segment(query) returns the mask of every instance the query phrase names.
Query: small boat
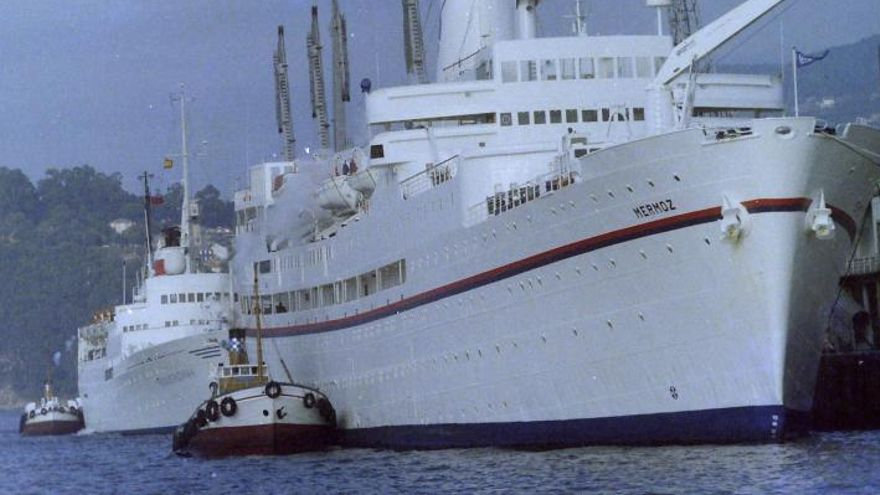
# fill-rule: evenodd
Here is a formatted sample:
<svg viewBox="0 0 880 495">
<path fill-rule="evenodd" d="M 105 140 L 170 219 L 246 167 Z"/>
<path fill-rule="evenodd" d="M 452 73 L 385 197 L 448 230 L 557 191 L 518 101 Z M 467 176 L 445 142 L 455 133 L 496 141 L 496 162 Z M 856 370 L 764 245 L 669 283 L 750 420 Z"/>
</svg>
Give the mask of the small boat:
<svg viewBox="0 0 880 495">
<path fill-rule="evenodd" d="M 34 402 L 28 403 L 20 419 L 20 434 L 26 436 L 61 435 L 74 433 L 84 428 L 84 423 L 81 405 L 77 399 L 64 402 L 53 394 L 51 378 L 45 383 L 43 396 L 38 404 Z"/>
<path fill-rule="evenodd" d="M 328 398 L 316 388 L 294 383 L 292 379 L 287 382 L 273 381 L 263 360 L 260 323 L 257 319 L 257 364 L 249 363 L 245 342 L 246 330 L 230 329 L 230 339 L 225 345 L 230 363 L 218 366 L 215 382 L 211 382 L 212 397 L 201 404 L 187 421 L 175 430 L 173 438 L 173 451 L 179 455 L 187 456 L 193 454 L 204 457 L 219 457 L 239 455 L 283 455 L 323 449 L 333 442 L 336 424 L 336 413 Z"/>
</svg>

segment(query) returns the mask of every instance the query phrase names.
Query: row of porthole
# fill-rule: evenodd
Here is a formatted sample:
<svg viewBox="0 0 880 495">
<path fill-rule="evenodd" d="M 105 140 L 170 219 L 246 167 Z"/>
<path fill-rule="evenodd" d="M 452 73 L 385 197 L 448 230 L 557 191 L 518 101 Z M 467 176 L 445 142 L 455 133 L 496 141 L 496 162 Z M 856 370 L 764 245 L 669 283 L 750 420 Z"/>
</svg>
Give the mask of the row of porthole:
<svg viewBox="0 0 880 495">
<path fill-rule="evenodd" d="M 635 189 L 632 185 L 628 184 L 625 187 L 630 194 L 635 193 Z M 610 198 L 616 198 L 614 191 L 609 188 L 606 192 Z M 589 196 L 594 203 L 598 203 L 599 201 L 598 197 L 594 194 L 590 194 Z M 682 178 L 678 174 L 674 174 L 672 179 L 676 182 L 681 182 Z M 652 188 L 656 187 L 654 180 L 647 180 L 647 184 Z"/>
</svg>

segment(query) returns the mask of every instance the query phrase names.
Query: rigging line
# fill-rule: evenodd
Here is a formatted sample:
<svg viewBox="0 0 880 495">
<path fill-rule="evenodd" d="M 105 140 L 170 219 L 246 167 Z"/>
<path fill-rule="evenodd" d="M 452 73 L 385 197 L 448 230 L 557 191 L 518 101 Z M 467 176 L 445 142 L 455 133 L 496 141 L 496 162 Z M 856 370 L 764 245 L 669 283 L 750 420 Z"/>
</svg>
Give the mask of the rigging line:
<svg viewBox="0 0 880 495">
<path fill-rule="evenodd" d="M 871 215 L 872 208 L 871 201 L 876 194 L 880 194 L 880 184 L 876 184 L 873 193 L 869 196 L 867 204 L 861 223 L 854 239 L 850 255 L 842 273 L 839 276 L 838 289 L 837 294 L 832 305 L 831 305 L 826 323 L 826 329 L 830 327 L 834 308 L 837 306 L 843 291 L 843 278 L 849 270 L 855 257 L 859 244 L 861 236 L 864 231 L 867 220 Z"/>
<path fill-rule="evenodd" d="M 778 12 L 763 22 L 761 26 L 756 28 L 746 38 L 739 40 L 736 44 L 731 46 L 726 52 L 718 55 L 714 58 L 716 63 L 723 60 L 739 49 L 743 45 L 765 30 L 765 29 L 777 19 L 787 12 L 797 4 L 798 0 L 793 0 L 785 6 Z"/>
<path fill-rule="evenodd" d="M 460 47 L 458 51 L 458 55 L 459 59 L 457 62 L 461 62 L 463 59 L 462 53 L 469 33 L 473 24 L 473 19 L 475 15 L 474 11 L 476 4 L 476 0 L 472 0 L 471 5 L 469 10 L 468 21 L 464 34 L 461 41 Z M 479 15 L 478 12 L 476 15 Z"/>
</svg>

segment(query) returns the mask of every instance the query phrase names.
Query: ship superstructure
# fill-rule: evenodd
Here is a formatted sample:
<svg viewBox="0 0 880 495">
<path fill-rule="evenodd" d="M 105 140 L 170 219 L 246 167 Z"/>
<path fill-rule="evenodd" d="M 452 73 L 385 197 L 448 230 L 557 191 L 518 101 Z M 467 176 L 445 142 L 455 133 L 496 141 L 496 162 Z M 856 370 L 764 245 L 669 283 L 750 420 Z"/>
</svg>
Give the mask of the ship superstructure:
<svg viewBox="0 0 880 495">
<path fill-rule="evenodd" d="M 188 159 L 184 105 L 185 97 L 180 93 L 182 127 L 183 195 L 181 225 L 164 229 L 154 248 L 150 236 L 150 194 L 147 182 L 149 175 L 145 173 L 145 214 L 147 234 L 146 262 L 141 273 L 141 283 L 134 288 L 131 301 L 97 313 L 90 324 L 79 329 L 78 385 L 86 418 L 86 430 L 93 432 L 147 432 L 169 430 L 185 419 L 198 404 L 222 355 L 221 344 L 228 333 L 232 295 L 229 274 L 198 259 L 192 242 L 194 221 L 198 216 L 198 205 L 190 198 L 188 182 Z"/>
<path fill-rule="evenodd" d="M 607 443 L 778 441 L 805 429 L 824 332 L 815 310 L 831 297 L 880 173 L 880 131 L 855 125 L 829 130 L 810 118 L 786 118 L 779 77 L 698 73 L 707 55 L 775 8 L 782 0 L 749 0 L 675 45 L 669 35 L 607 36 L 537 37 L 537 0 L 446 0 L 440 15 L 443 28 L 435 83 L 374 90 L 365 97 L 372 137 L 367 150 L 339 151 L 321 172 L 331 176 L 318 185 L 304 165 L 264 164 L 250 168 L 250 187 L 236 194 L 236 291 L 241 322 L 255 329 L 254 302 L 260 303 L 265 335 L 276 350 L 265 357 L 273 369 L 288 367 L 296 380 L 322 389 L 336 408 L 343 441 L 350 445 L 430 448 L 491 445 L 562 446 Z M 249 282 L 257 271 L 261 284 L 257 302 Z"/>
</svg>

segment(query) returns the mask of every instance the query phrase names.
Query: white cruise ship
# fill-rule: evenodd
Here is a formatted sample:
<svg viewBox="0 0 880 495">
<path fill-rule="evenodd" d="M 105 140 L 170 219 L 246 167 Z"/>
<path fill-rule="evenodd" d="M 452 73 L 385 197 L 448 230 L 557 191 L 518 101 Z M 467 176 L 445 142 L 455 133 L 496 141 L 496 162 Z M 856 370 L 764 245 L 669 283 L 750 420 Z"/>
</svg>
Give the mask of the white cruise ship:
<svg viewBox="0 0 880 495">
<path fill-rule="evenodd" d="M 188 417 L 209 390 L 212 375 L 223 353 L 221 345 L 226 338 L 230 319 L 231 283 L 228 273 L 213 270 L 199 262 L 192 248 L 193 221 L 198 215 L 198 207 L 189 197 L 186 134 L 183 105 L 185 101 L 181 94 L 181 118 L 183 122 L 183 198 L 181 226 L 164 229 L 154 253 L 148 239 L 147 259 L 142 282 L 135 290 L 131 302 L 97 313 L 91 323 L 78 329 L 78 389 L 82 400 L 86 432 L 146 433 L 171 430 Z M 150 195 L 145 176 L 145 218 L 150 232 Z"/>
<path fill-rule="evenodd" d="M 820 308 L 833 297 L 880 175 L 880 131 L 855 124 L 829 129 L 812 118 L 786 117 L 780 77 L 698 73 L 707 55 L 782 4 L 783 0 L 749 0 L 677 43 L 667 35 L 613 36 L 535 37 L 539 0 L 445 0 L 436 82 L 375 90 L 365 96 L 371 136 L 368 152 L 340 151 L 322 171 L 307 163 L 269 163 L 250 168 L 250 187 L 238 193 L 234 284 L 242 325 L 255 329 L 254 302 L 261 305 L 268 365 L 323 391 L 335 406 L 343 444 L 401 448 L 777 441 L 805 432 L 824 335 Z M 407 57 L 415 75 L 421 70 L 417 15 L 409 15 Z M 313 72 L 313 100 L 324 131 L 323 84 Z M 258 303 L 251 283 L 256 269 L 260 282 Z M 670 1 L 648 0 L 661 14 Z M 311 178 L 329 173 L 334 176 L 317 186 Z M 404 1 L 411 14 L 417 1 Z"/>
</svg>

